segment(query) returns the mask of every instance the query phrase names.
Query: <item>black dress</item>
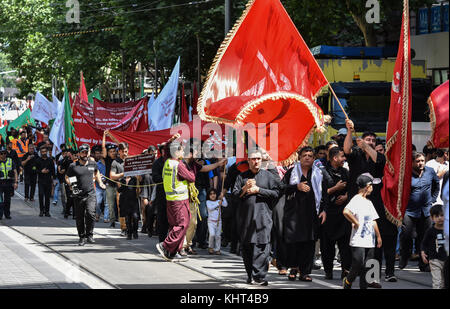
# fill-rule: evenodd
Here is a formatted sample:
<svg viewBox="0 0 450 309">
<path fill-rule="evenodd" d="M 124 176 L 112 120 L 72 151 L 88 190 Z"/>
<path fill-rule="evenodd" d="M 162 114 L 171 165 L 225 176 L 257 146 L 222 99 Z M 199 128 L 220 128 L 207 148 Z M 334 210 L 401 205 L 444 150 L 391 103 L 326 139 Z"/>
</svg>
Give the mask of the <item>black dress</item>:
<svg viewBox="0 0 450 309">
<path fill-rule="evenodd" d="M 139 207 L 138 196 L 136 191 L 137 179 L 136 177 L 132 177 L 128 183 L 129 186 L 125 186 L 126 182 L 125 177 L 121 179 L 121 187 L 117 189 L 120 194 L 119 200 L 120 210 L 120 215 L 124 217 L 128 216 L 132 214 L 139 214 Z"/>
</svg>

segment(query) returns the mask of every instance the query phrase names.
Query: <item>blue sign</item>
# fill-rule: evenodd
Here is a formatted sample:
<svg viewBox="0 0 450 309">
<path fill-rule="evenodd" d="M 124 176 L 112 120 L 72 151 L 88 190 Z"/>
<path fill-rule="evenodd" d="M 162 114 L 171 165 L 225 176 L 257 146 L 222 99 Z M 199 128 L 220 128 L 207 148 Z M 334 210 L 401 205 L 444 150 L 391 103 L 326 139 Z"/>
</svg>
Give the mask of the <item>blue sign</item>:
<svg viewBox="0 0 450 309">
<path fill-rule="evenodd" d="M 445 5 L 443 5 L 442 14 L 443 18 L 442 19 L 442 31 L 449 31 L 449 5 L 447 4 Z"/>
<path fill-rule="evenodd" d="M 420 8 L 419 11 L 418 18 L 419 16 L 419 34 L 426 34 L 429 32 L 428 27 L 428 8 Z"/>
<path fill-rule="evenodd" d="M 431 23 L 430 21 L 431 27 L 431 33 L 441 32 L 441 7 L 440 5 L 438 6 L 433 6 L 431 9 Z"/>
</svg>

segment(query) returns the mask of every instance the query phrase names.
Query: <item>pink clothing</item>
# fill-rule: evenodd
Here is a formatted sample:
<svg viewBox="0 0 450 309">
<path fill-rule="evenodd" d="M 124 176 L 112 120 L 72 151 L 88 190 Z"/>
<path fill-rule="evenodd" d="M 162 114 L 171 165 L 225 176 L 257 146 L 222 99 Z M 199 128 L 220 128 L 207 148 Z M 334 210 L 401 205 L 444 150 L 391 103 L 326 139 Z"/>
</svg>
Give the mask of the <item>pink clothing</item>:
<svg viewBox="0 0 450 309">
<path fill-rule="evenodd" d="M 167 236 L 163 243 L 164 248 L 172 254 L 174 254 L 182 249 L 184 240 L 190 220 L 190 211 L 188 199 L 183 201 L 167 201 L 167 215 L 169 226 L 169 231 Z"/>
</svg>

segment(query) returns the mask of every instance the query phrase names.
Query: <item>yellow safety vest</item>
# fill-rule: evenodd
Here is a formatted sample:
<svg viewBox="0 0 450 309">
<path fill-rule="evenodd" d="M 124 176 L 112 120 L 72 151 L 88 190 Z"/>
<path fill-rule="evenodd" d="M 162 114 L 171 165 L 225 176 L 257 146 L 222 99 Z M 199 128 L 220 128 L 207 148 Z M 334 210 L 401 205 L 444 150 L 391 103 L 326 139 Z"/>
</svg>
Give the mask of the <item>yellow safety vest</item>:
<svg viewBox="0 0 450 309">
<path fill-rule="evenodd" d="M 0 173 L 0 178 L 1 180 L 5 180 L 9 179 L 8 175 L 9 173 L 12 169 L 12 160 L 11 158 L 7 158 L 6 162 L 0 162 L 0 171 L 3 173 Z"/>
<path fill-rule="evenodd" d="M 187 180 L 179 181 L 177 176 L 179 161 L 171 159 L 167 159 L 165 163 L 163 169 L 163 182 L 164 188 L 166 195 L 166 199 L 169 201 L 180 201 L 187 200 L 189 197 L 188 184 Z"/>
</svg>

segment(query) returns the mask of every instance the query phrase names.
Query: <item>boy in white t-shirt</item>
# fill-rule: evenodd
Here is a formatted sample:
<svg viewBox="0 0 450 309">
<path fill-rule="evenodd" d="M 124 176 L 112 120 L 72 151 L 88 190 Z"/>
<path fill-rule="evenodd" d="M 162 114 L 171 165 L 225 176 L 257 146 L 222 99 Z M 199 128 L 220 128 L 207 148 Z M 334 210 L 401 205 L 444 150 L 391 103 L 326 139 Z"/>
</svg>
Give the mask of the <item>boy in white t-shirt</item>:
<svg viewBox="0 0 450 309">
<path fill-rule="evenodd" d="M 367 261 L 374 258 L 374 252 L 375 244 L 379 249 L 382 244 L 380 233 L 376 221 L 379 217 L 371 201 L 367 197 L 373 190 L 372 184 L 376 184 L 380 182 L 379 178 L 375 180 L 370 174 L 366 173 L 359 176 L 356 181 L 359 188 L 358 194 L 354 196 L 345 208 L 343 212 L 344 216 L 352 223 L 352 232 L 350 242 L 352 253 L 352 264 L 349 274 L 343 280 L 343 285 L 344 289 L 350 289 L 353 281 L 360 275 L 360 289 L 366 289 L 368 285 L 366 279 L 366 274 L 367 270 L 366 265 Z"/>
<path fill-rule="evenodd" d="M 227 207 L 227 202 L 225 197 L 221 200 L 217 200 L 217 190 L 211 189 L 208 191 L 206 204 L 208 212 L 208 219 L 209 241 L 209 248 L 208 250 L 209 254 L 213 254 L 220 255 L 221 239 L 222 222 L 221 217 L 221 212 L 220 207 Z"/>
</svg>

